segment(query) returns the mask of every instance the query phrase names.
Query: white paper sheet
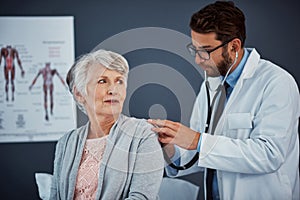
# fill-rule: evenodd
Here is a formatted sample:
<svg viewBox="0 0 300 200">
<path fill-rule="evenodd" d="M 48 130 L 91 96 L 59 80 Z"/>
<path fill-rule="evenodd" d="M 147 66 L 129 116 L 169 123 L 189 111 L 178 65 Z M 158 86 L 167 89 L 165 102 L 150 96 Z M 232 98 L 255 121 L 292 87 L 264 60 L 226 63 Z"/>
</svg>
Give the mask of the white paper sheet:
<svg viewBox="0 0 300 200">
<path fill-rule="evenodd" d="M 68 70 L 74 62 L 74 17 L 0 17 L 0 24 L 1 32 L 0 37 L 1 59 L 0 82 L 0 142 L 18 142 L 41 141 L 51 141 L 56 140 L 68 131 L 76 127 L 76 112 L 75 105 L 71 96 L 61 79 L 65 80 L 66 75 Z M 9 58 L 13 59 L 13 64 L 15 69 L 14 80 L 11 74 L 12 70 Z M 53 85 L 53 101 L 51 103 L 50 92 L 51 78 Z M 18 54 L 21 65 L 25 73 L 23 78 L 16 54 Z M 49 81 L 49 86 L 47 90 L 47 97 L 45 97 L 44 88 L 48 83 Z M 31 89 L 29 88 L 35 78 L 40 73 Z M 16 50 L 11 52 L 9 45 Z M 45 68 L 48 62 L 50 68 Z M 7 71 L 8 77 L 4 76 Z M 52 103 L 52 114 L 51 111 L 51 105 Z"/>
</svg>

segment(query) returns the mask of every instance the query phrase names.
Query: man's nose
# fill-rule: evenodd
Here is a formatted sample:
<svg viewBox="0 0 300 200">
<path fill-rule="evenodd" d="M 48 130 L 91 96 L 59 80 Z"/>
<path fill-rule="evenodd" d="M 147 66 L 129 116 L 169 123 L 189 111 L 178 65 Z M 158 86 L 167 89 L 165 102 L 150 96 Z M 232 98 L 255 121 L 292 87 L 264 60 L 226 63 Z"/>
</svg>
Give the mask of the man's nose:
<svg viewBox="0 0 300 200">
<path fill-rule="evenodd" d="M 204 60 L 206 59 L 202 59 L 197 53 L 195 56 L 195 63 L 199 65 L 200 64 L 206 61 Z"/>
</svg>

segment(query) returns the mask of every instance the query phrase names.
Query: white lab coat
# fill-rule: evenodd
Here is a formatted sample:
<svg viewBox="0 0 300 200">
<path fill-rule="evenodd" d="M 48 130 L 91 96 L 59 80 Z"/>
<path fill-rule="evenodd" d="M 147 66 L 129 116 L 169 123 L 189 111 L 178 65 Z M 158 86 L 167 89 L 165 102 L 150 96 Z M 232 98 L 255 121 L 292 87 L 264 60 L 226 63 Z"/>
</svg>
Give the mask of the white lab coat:
<svg viewBox="0 0 300 200">
<path fill-rule="evenodd" d="M 200 167 L 207 168 L 213 168 L 217 170 L 218 183 L 220 198 L 225 200 L 266 199 L 266 200 L 299 199 L 299 154 L 298 121 L 300 114 L 300 99 L 297 84 L 291 75 L 271 62 L 262 59 L 255 49 L 248 49 L 250 53 L 241 75 L 228 100 L 222 115 L 216 128 L 215 135 L 203 133 L 207 114 L 207 101 L 204 83 L 195 102 L 190 124 L 191 128 L 203 134 L 198 164 L 186 171 L 179 171 L 178 176 L 182 175 L 200 170 Z M 195 152 L 185 152 L 182 156 L 181 164 L 186 163 Z"/>
</svg>

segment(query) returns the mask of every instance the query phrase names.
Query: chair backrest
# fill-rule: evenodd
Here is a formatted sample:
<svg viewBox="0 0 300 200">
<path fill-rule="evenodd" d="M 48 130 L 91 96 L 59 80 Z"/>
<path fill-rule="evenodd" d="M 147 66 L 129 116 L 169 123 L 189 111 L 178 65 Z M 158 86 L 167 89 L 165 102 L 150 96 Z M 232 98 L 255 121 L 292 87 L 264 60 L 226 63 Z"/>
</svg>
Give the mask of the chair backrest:
<svg viewBox="0 0 300 200">
<path fill-rule="evenodd" d="M 47 173 L 35 173 L 35 177 L 36 183 L 38 188 L 39 196 L 42 200 L 49 200 L 50 198 L 50 191 L 52 180 L 52 175 Z"/>
</svg>

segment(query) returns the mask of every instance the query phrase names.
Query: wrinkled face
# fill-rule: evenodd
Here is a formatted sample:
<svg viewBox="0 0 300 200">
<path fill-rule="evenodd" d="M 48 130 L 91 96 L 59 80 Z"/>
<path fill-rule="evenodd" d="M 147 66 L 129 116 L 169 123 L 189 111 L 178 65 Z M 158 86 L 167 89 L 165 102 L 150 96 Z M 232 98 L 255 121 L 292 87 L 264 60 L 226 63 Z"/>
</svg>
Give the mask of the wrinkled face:
<svg viewBox="0 0 300 200">
<path fill-rule="evenodd" d="M 86 110 L 89 117 L 100 116 L 109 116 L 111 115 L 117 117 L 122 111 L 123 105 L 126 95 L 126 79 L 123 75 L 116 71 L 107 69 L 98 63 L 97 65 L 91 66 L 87 76 L 87 95 L 83 97 Z"/>
<path fill-rule="evenodd" d="M 208 76 L 215 77 L 222 75 L 225 76 L 226 73 L 230 66 L 233 62 L 233 60 L 229 55 L 227 48 L 227 46 L 223 46 L 225 47 L 221 47 L 210 53 L 210 59 L 206 60 L 200 58 L 198 54 L 196 54 L 195 61 L 206 73 Z M 196 32 L 192 30 L 191 33 L 193 46 L 198 50 L 204 50 L 208 51 L 215 48 L 222 44 L 222 42 L 220 41 L 215 39 L 217 34 L 213 33 L 201 34 Z"/>
</svg>

